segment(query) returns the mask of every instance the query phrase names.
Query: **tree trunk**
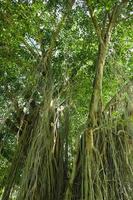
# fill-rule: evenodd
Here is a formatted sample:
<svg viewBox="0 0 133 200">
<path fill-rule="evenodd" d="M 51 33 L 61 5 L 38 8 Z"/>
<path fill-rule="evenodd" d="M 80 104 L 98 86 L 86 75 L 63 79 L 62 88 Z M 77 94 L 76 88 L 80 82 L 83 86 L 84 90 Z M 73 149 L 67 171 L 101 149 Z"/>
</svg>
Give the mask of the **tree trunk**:
<svg viewBox="0 0 133 200">
<path fill-rule="evenodd" d="M 27 156 L 30 143 L 32 136 L 33 138 L 33 133 L 32 131 L 36 125 L 38 116 L 38 108 L 33 109 L 34 117 L 32 113 L 32 115 L 28 116 L 29 119 L 24 126 L 22 131 L 22 135 L 20 136 L 18 146 L 15 153 L 12 163 L 11 168 L 10 166 L 9 173 L 7 179 L 5 189 L 4 187 L 4 192 L 2 198 L 2 200 L 8 200 L 10 196 L 11 190 L 13 187 L 16 181 L 18 170 L 19 172 L 20 167 L 23 168 L 23 165 Z"/>
<path fill-rule="evenodd" d="M 40 75 L 45 75 L 46 80 L 45 84 L 47 84 L 47 90 L 44 96 L 45 96 L 45 100 L 44 101 L 48 107 L 48 108 L 45 107 L 46 110 L 43 111 L 49 114 L 50 104 L 52 99 L 51 99 L 50 95 L 52 95 L 51 84 L 54 81 L 52 80 L 51 79 L 52 75 L 50 74 L 51 72 L 51 70 L 49 66 L 49 62 L 52 56 L 52 53 L 55 46 L 56 40 L 59 34 L 61 28 L 66 18 L 66 14 L 65 12 L 52 35 L 50 46 L 48 50 L 45 55 L 42 53 L 41 68 L 39 72 L 43 73 Z M 31 134 L 31 132 L 34 132 L 36 129 L 36 127 L 32 127 L 32 130 L 28 130 L 26 131 L 26 135 L 27 141 L 25 138 L 25 143 L 19 144 L 18 151 L 17 153 L 16 151 L 15 159 L 12 164 L 9 174 L 9 180 L 5 188 L 2 200 L 8 200 L 10 195 L 11 190 L 15 182 L 15 180 L 16 174 L 20 166 L 20 163 L 23 156 L 23 150 L 29 146 L 29 139 L 31 143 L 32 142 L 32 138 L 30 138 Z M 69 12 L 74 2 L 69 2 L 68 4 L 67 11 Z M 48 116 L 45 116 L 47 120 L 46 121 L 46 128 L 49 132 L 48 128 L 49 124 L 49 120 Z M 43 92 L 45 89 L 45 85 L 41 86 L 41 88 L 37 85 L 41 91 L 43 94 Z M 38 119 L 42 117 L 37 117 L 37 122 L 38 124 Z M 49 97 L 49 98 L 47 102 L 46 101 L 48 95 Z M 34 123 L 33 117 L 31 120 L 33 120 L 32 122 Z M 11 173 L 12 175 L 11 180 L 10 177 Z M 40 65 L 40 63 L 38 67 L 39 69 Z M 49 137 L 48 134 L 47 136 Z M 40 78 L 42 78 L 41 76 Z M 30 134 L 28 134 L 29 132 Z M 40 120 L 41 122 L 41 119 Z"/>
<path fill-rule="evenodd" d="M 101 44 L 99 45 L 98 58 L 97 60 L 96 73 L 93 85 L 93 91 L 90 104 L 90 108 L 88 120 L 88 126 L 90 127 L 94 127 L 98 125 L 98 118 L 100 115 L 102 111 L 102 85 L 103 77 L 103 73 L 106 57 L 106 55 L 108 43 L 103 44 L 105 45 Z"/>
<path fill-rule="evenodd" d="M 78 150 L 77 154 L 79 158 L 76 161 L 76 167 L 74 163 L 74 169 L 70 179 L 71 188 L 67 187 L 65 199 L 69 196 L 69 199 L 77 199 L 74 194 L 77 189 L 73 190 L 73 188 L 78 188 L 79 197 L 86 200 L 100 200 L 108 198 L 108 192 L 104 193 L 102 186 L 102 178 L 104 186 L 104 179 L 106 171 L 106 165 L 104 165 L 104 155 L 102 158 L 102 152 L 104 152 L 104 148 L 106 149 L 105 133 L 102 134 L 100 127 L 102 123 L 102 110 L 103 112 L 102 103 L 102 89 L 103 75 L 106 58 L 111 37 L 111 33 L 119 13 L 119 9 L 122 5 L 125 1 L 121 3 L 121 5 L 115 5 L 112 11 L 111 16 L 108 23 L 103 25 L 105 27 L 99 27 L 97 20 L 91 6 L 91 1 L 87 0 L 87 4 L 89 8 L 90 15 L 100 42 L 99 45 L 97 61 L 96 68 L 95 76 L 93 86 L 93 90 L 90 105 L 89 113 L 87 123 L 87 128 L 81 140 L 81 144 Z M 99 172 L 103 167 L 103 174 Z M 81 186 L 75 186 L 79 184 L 77 183 L 81 183 Z M 119 193 L 115 192 L 114 197 L 118 194 Z M 109 150 L 109 155 L 110 157 L 111 152 Z M 98 176 L 94 174 L 99 173 Z M 95 135 L 97 130 L 97 136 Z M 77 174 L 81 174 L 78 177 Z M 105 187 L 107 187 L 105 181 Z M 115 160 L 112 161 L 115 162 Z"/>
</svg>

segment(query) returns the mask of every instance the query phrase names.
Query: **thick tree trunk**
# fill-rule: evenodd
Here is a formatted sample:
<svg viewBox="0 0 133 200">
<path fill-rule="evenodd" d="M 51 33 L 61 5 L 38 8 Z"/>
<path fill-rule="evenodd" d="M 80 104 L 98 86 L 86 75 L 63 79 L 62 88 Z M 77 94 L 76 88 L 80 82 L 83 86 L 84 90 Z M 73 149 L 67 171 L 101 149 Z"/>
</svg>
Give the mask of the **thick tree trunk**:
<svg viewBox="0 0 133 200">
<path fill-rule="evenodd" d="M 102 88 L 103 74 L 104 68 L 106 57 L 106 55 L 108 43 L 103 44 L 105 45 L 101 44 L 99 45 L 98 58 L 97 60 L 96 73 L 93 85 L 93 91 L 91 100 L 90 104 L 90 108 L 88 120 L 88 126 L 91 127 L 91 126 L 94 127 L 98 125 L 98 118 L 102 111 Z"/>
<path fill-rule="evenodd" d="M 92 159 L 93 161 L 92 155 L 93 157 L 92 153 L 94 146 L 94 128 L 97 128 L 100 124 L 100 120 L 102 113 L 102 88 L 103 74 L 107 51 L 108 43 L 103 44 L 105 45 L 101 44 L 99 45 L 98 60 L 97 59 L 96 73 L 94 81 L 93 90 L 92 96 L 90 104 L 90 109 L 88 118 L 88 122 L 87 129 L 85 133 L 85 145 L 84 149 L 85 153 L 85 159 L 84 157 L 85 163 L 84 170 L 84 174 L 82 178 L 82 183 L 84 187 L 84 190 L 82 196 L 83 196 L 85 200 L 88 200 L 88 198 L 92 199 L 95 197 L 90 194 L 92 194 L 94 193 L 89 190 L 94 190 L 92 180 L 93 173 L 91 170 L 92 166 L 91 165 Z M 90 197 L 88 197 L 89 193 L 90 195 Z"/>
<path fill-rule="evenodd" d="M 19 169 L 21 160 L 23 156 L 23 150 L 29 146 L 28 141 L 32 142 L 32 139 L 27 137 L 30 137 L 31 133 L 30 136 L 28 133 L 33 131 L 33 133 L 35 128 L 36 130 L 36 127 L 32 128 L 32 130 L 27 130 L 26 132 L 26 136 L 27 140 L 25 140 L 25 143 L 21 144 L 19 144 L 18 151 L 15 156 L 15 161 L 14 159 L 10 170 L 9 175 L 8 177 L 10 181 L 8 181 L 7 185 L 6 185 L 2 199 L 3 200 L 8 200 L 10 195 L 11 190 L 15 182 L 15 178 L 18 170 Z M 44 73 L 45 75 L 46 80 L 45 85 L 46 83 L 48 87 L 46 93 L 45 92 L 45 96 L 47 92 L 48 97 L 49 96 L 49 92 L 52 92 L 50 87 L 51 87 L 50 83 L 54 81 L 52 79 L 51 81 L 51 76 L 49 68 L 48 70 L 49 64 L 49 62 L 52 56 L 52 53 L 55 46 L 56 40 L 59 34 L 61 28 L 64 22 L 68 13 L 66 12 L 63 16 L 58 25 L 52 36 L 50 46 L 45 56 L 43 53 L 42 60 L 41 64 L 42 62 L 41 68 L 39 72 L 41 72 L 43 76 Z M 47 100 L 50 102 L 46 102 L 46 100 L 43 102 L 47 103 L 48 107 L 44 112 L 50 113 L 49 112 L 49 105 L 51 102 L 51 97 Z M 74 2 L 69 1 L 67 11 L 69 11 L 70 10 Z M 43 94 L 44 89 L 45 91 L 45 87 L 43 84 L 43 87 L 39 88 Z M 49 125 L 49 119 L 47 119 L 48 121 L 46 121 L 46 126 L 48 127 Z M 38 120 L 39 116 L 38 118 L 37 116 L 37 122 Z M 12 175 L 10 179 L 10 177 L 11 173 Z M 40 66 L 41 65 L 37 66 L 40 67 Z M 47 96 L 44 97 L 47 98 Z M 33 121 L 31 122 L 35 123 Z M 49 71 L 48 73 L 46 72 Z M 41 76 L 40 78 L 42 78 Z M 47 116 L 45 117 L 47 118 Z M 32 120 L 34 119 L 30 119 Z"/>
<path fill-rule="evenodd" d="M 12 163 L 11 167 L 10 167 L 8 176 L 7 177 L 6 185 L 4 189 L 4 194 L 3 192 L 2 200 L 8 200 L 10 196 L 11 191 L 16 181 L 18 170 L 19 172 L 20 167 L 23 168 L 24 163 L 27 156 L 28 151 L 30 143 L 31 139 L 32 141 L 33 134 L 33 130 L 36 125 L 38 116 L 38 108 L 33 109 L 34 117 L 33 114 L 28 116 L 29 119 L 26 122 L 24 126 L 22 131 L 22 135 L 20 136 L 18 146 L 15 153 Z"/>
<path fill-rule="evenodd" d="M 111 37 L 111 33 L 119 13 L 119 9 L 122 5 L 125 1 L 121 3 L 121 5 L 115 5 L 112 11 L 111 16 L 108 23 L 103 25 L 105 27 L 99 27 L 97 20 L 91 6 L 91 1 L 87 0 L 87 4 L 89 8 L 90 15 L 100 42 L 99 47 L 97 61 L 95 77 L 93 85 L 93 90 L 91 99 L 89 112 L 87 124 L 87 128 L 82 138 L 80 147 L 77 152 L 78 158 L 76 160 L 76 164 L 74 164 L 74 169 L 72 174 L 70 178 L 70 183 L 71 189 L 68 185 L 66 192 L 65 200 L 69 197 L 69 199 L 73 199 L 74 193 L 75 191 L 71 188 L 78 188 L 79 197 L 86 200 L 101 199 L 105 198 L 108 194 L 102 192 L 101 180 L 102 174 L 100 178 L 99 174 L 95 177 L 95 173 L 101 173 L 100 172 L 100 167 L 106 168 L 106 166 L 100 166 L 103 165 L 102 161 L 100 157 L 102 146 L 107 145 L 103 143 L 105 139 L 103 134 L 99 139 L 99 134 L 94 137 L 96 130 L 100 130 L 100 127 L 102 119 L 102 89 L 103 75 L 106 58 Z M 76 186 L 78 183 L 82 183 L 80 187 Z"/>
</svg>

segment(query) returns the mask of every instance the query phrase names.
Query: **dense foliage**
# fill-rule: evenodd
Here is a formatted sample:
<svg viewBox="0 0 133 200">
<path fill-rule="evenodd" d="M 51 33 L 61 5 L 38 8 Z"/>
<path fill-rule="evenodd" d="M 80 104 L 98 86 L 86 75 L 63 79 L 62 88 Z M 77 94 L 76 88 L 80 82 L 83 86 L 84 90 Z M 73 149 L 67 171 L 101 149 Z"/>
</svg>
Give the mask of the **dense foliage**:
<svg viewBox="0 0 133 200">
<path fill-rule="evenodd" d="M 80 162 L 77 165 L 77 175 L 74 168 L 75 158 L 79 151 L 79 159 L 85 154 L 81 147 L 81 151 L 77 149 L 86 129 L 91 130 L 101 126 L 99 119 L 101 115 L 95 115 L 95 120 L 93 115 L 96 107 L 98 113 L 103 112 L 111 99 L 118 94 L 119 98 L 115 100 L 119 106 L 113 107 L 111 115 L 118 123 L 116 127 L 111 127 L 112 132 L 123 124 L 125 131 L 125 122 L 121 119 L 123 114 L 128 112 L 125 103 L 129 99 L 133 97 L 128 97 L 126 92 L 129 87 L 121 92 L 121 86 L 128 84 L 133 79 L 133 36 L 132 32 L 133 24 L 133 5 L 132 1 L 116 0 L 103 1 L 89 0 L 65 1 L 61 0 L 45 1 L 40 0 L 34 1 L 28 1 L 2 0 L 0 3 L 0 25 L 1 29 L 0 40 L 0 135 L 0 196 L 9 189 L 9 194 L 3 200 L 9 199 L 9 195 L 13 199 L 23 199 L 40 200 L 45 198 L 47 193 L 47 200 L 59 199 L 64 200 L 74 199 L 97 200 L 97 196 L 87 196 L 91 189 L 102 198 L 102 195 L 105 195 L 104 190 L 98 193 L 100 186 L 96 190 L 92 187 L 86 189 L 86 182 L 83 181 L 83 191 L 77 192 L 80 187 L 73 184 L 77 181 L 78 185 L 82 179 L 86 177 L 84 173 L 85 169 Z M 95 86 L 100 52 L 100 48 L 106 49 L 105 55 L 104 72 L 100 92 Z M 116 145 L 121 144 L 117 138 L 115 138 L 116 144 L 113 144 L 118 151 L 116 154 L 124 147 L 130 149 L 132 144 L 133 130 L 132 122 L 130 122 L 131 127 L 130 138 L 124 138 L 124 145 L 118 150 Z M 94 155 L 96 162 L 96 166 L 103 165 L 108 166 L 103 155 L 98 165 L 98 157 L 94 150 Z M 120 152 L 120 169 L 125 161 L 125 150 Z M 129 188 L 129 193 L 126 197 L 121 195 L 121 199 L 128 200 L 132 199 L 131 192 L 132 188 Z M 115 168 L 114 176 L 117 180 L 123 171 L 119 169 L 117 173 Z M 110 200 L 120 199 L 115 191 Z M 109 120 L 107 124 L 102 122 L 108 129 L 113 125 Z M 101 136 L 101 145 L 103 141 L 113 136 Z M 133 172 L 130 176 L 131 180 L 126 180 L 128 183 L 133 182 Z M 113 163 L 115 158 L 118 163 L 118 161 L 115 156 L 108 161 Z M 124 172 L 125 179 L 120 180 L 125 181 L 129 176 Z M 89 159 L 90 169 L 94 167 Z M 127 168 L 132 166 L 131 159 Z M 9 175 L 12 175 L 13 179 L 9 181 Z M 93 102 L 93 97 L 95 98 L 95 93 L 97 101 Z M 107 143 L 111 146 L 113 139 Z M 78 196 L 73 197 L 76 191 Z M 106 35 L 106 30 L 111 36 Z M 15 173 L 10 173 L 12 168 Z M 121 188 L 120 182 L 117 186 Z M 99 105 L 102 99 L 102 106 Z M 87 163 L 83 159 L 83 164 Z M 88 182 L 89 186 L 93 183 Z M 123 135 L 120 139 L 123 141 Z M 99 143 L 96 142 L 96 148 Z M 84 175 L 79 174 L 82 171 Z M 98 184 L 99 178 L 95 184 Z M 71 176 L 75 173 L 75 177 Z"/>
</svg>

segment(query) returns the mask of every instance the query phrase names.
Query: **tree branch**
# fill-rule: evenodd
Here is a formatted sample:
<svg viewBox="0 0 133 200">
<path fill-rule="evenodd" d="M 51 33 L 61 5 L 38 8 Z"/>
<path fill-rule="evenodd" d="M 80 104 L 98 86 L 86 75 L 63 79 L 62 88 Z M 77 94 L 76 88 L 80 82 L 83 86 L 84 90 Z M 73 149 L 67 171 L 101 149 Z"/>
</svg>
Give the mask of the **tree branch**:
<svg viewBox="0 0 133 200">
<path fill-rule="evenodd" d="M 95 29 L 100 42 L 100 43 L 104 45 L 104 42 L 102 37 L 102 33 L 100 25 L 99 25 L 96 17 L 94 13 L 94 11 L 91 6 L 90 3 L 90 1 L 88 0 L 86 0 L 90 15 Z"/>
<path fill-rule="evenodd" d="M 107 42 L 110 40 L 111 34 L 113 28 L 115 23 L 116 23 L 117 19 L 117 18 L 119 15 L 121 8 L 128 3 L 128 0 L 123 0 L 120 4 L 116 4 L 112 9 L 112 13 L 109 13 L 108 16 L 109 22 L 107 26 L 107 28 L 105 34 L 105 39 L 104 37 L 106 43 Z"/>
<path fill-rule="evenodd" d="M 23 43 L 26 49 L 30 52 L 33 57 L 38 59 L 40 56 L 39 52 L 38 51 L 38 50 L 34 44 L 32 43 L 34 47 L 34 48 L 33 50 L 33 47 L 25 40 L 23 40 Z M 34 50 L 35 49 L 36 49 L 36 53 Z"/>
<path fill-rule="evenodd" d="M 66 14 L 65 13 L 61 20 L 58 24 L 56 29 L 53 34 L 53 37 L 52 35 L 50 46 L 48 50 L 43 58 L 43 67 L 45 67 L 41 70 L 43 71 L 47 71 L 46 67 L 47 68 L 48 61 L 51 57 L 53 50 L 55 46 L 56 40 L 59 34 L 61 27 L 64 22 L 66 18 Z"/>
</svg>

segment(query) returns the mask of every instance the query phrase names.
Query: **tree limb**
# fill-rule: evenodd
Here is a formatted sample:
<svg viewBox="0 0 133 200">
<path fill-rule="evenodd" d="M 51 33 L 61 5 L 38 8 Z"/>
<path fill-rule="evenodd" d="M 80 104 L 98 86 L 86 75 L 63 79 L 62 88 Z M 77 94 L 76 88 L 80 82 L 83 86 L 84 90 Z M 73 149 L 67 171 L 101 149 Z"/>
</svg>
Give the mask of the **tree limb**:
<svg viewBox="0 0 133 200">
<path fill-rule="evenodd" d="M 23 40 L 23 43 L 25 47 L 30 53 L 33 57 L 38 59 L 40 56 L 39 52 L 38 51 L 38 50 L 33 43 L 31 43 L 35 46 L 34 47 L 30 46 L 28 42 L 25 40 Z M 33 50 L 36 49 L 36 52 Z M 30 42 L 31 42 L 31 41 L 30 40 Z"/>
<path fill-rule="evenodd" d="M 120 4 L 116 4 L 112 9 L 112 13 L 109 13 L 108 15 L 109 23 L 108 23 L 105 35 L 105 42 L 109 41 L 110 39 L 111 33 L 115 23 L 116 23 L 117 19 L 117 18 L 119 15 L 121 9 L 124 5 L 125 3 L 125 6 L 128 2 L 128 0 L 123 0 Z"/>
<path fill-rule="evenodd" d="M 102 34 L 100 25 L 99 25 L 96 17 L 94 13 L 94 11 L 91 6 L 90 3 L 90 1 L 88 0 L 86 0 L 90 15 L 95 29 L 98 37 L 101 44 L 104 44 L 103 37 L 102 39 Z"/>
</svg>

